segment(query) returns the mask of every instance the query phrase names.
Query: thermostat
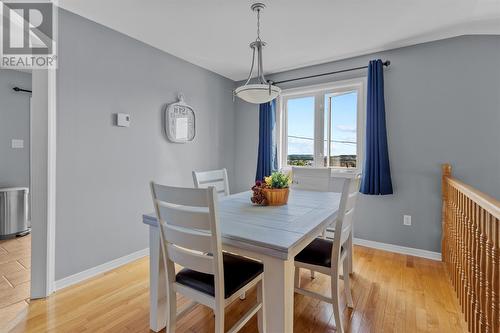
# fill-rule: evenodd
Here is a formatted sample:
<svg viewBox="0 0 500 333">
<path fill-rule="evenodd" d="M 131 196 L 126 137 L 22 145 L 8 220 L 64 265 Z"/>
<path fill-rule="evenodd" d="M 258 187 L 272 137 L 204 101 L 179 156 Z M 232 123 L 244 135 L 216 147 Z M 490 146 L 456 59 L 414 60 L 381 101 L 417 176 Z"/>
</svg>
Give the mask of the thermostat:
<svg viewBox="0 0 500 333">
<path fill-rule="evenodd" d="M 128 114 L 121 113 L 117 113 L 116 116 L 117 122 L 117 126 L 122 127 L 130 127 L 130 115 Z"/>
</svg>

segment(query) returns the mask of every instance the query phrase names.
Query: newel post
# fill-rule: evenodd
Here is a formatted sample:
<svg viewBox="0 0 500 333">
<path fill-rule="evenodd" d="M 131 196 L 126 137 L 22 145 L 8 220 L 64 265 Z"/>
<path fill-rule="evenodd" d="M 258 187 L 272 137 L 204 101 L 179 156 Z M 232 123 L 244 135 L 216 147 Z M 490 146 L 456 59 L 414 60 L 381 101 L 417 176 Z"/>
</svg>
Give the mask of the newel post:
<svg viewBox="0 0 500 333">
<path fill-rule="evenodd" d="M 446 262 L 446 258 L 447 252 L 446 254 L 447 247 L 446 243 L 447 233 L 449 232 L 447 222 L 447 209 L 448 193 L 447 180 L 451 175 L 452 169 L 451 164 L 447 163 L 441 164 L 442 176 L 442 181 L 441 185 L 442 189 L 442 245 L 441 249 L 442 253 L 442 261 Z"/>
</svg>

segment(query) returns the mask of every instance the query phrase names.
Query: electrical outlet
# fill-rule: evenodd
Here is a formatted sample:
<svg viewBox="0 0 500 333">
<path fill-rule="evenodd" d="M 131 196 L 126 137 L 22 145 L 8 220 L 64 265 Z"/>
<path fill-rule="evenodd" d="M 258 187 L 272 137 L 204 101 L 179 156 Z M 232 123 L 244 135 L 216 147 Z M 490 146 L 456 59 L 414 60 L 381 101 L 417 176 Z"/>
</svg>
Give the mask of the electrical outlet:
<svg viewBox="0 0 500 333">
<path fill-rule="evenodd" d="M 404 225 L 407 226 L 411 226 L 411 215 L 404 215 L 403 222 Z"/>
</svg>

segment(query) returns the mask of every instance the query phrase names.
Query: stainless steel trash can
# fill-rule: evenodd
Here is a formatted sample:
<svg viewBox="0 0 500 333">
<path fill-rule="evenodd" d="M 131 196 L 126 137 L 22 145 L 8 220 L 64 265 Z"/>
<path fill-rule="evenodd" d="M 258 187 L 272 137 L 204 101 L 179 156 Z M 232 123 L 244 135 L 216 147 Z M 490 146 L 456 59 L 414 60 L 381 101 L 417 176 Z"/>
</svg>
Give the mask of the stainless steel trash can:
<svg viewBox="0 0 500 333">
<path fill-rule="evenodd" d="M 28 197 L 29 189 L 24 187 L 13 187 L 11 188 L 0 188 L 0 239 L 2 239 L 29 233 L 28 218 Z"/>
</svg>

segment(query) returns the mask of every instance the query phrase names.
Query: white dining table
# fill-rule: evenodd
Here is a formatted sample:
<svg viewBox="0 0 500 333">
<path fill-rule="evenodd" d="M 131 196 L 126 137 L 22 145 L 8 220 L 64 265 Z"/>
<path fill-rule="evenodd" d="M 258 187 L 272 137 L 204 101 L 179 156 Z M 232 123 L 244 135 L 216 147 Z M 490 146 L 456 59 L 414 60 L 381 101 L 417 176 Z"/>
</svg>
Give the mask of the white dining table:
<svg viewBox="0 0 500 333">
<path fill-rule="evenodd" d="M 219 200 L 218 210 L 223 250 L 260 260 L 264 266 L 264 300 L 266 333 L 293 333 L 294 277 L 294 257 L 336 219 L 341 193 L 298 190 L 291 189 L 288 204 L 283 206 L 257 206 L 250 203 L 251 192 L 244 192 L 224 197 Z M 166 326 L 166 274 L 160 244 L 160 237 L 156 215 L 152 213 L 143 215 L 143 222 L 149 226 L 150 258 L 150 328 L 157 333 Z"/>
</svg>

